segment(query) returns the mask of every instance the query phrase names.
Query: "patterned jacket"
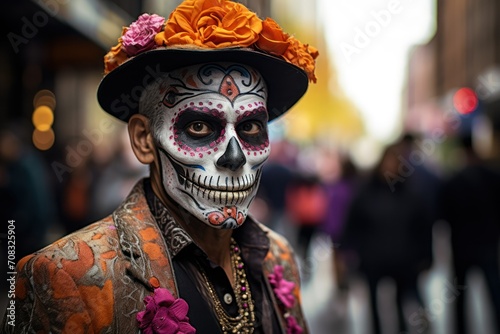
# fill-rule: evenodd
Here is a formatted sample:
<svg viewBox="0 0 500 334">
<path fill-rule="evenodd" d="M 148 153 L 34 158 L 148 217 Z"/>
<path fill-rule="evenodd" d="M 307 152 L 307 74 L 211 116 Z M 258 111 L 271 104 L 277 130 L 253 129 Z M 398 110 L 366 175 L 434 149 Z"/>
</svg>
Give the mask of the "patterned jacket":
<svg viewBox="0 0 500 334">
<path fill-rule="evenodd" d="M 175 279 L 171 266 L 171 259 L 161 232 L 149 209 L 144 193 L 143 184 L 139 182 L 119 208 L 111 215 L 57 241 L 34 254 L 25 257 L 17 263 L 15 326 L 12 326 L 12 317 L 5 316 L 0 333 L 139 333 L 136 317 L 138 312 L 144 310 L 144 297 L 151 294 L 154 286 L 168 288 L 176 298 L 178 294 Z M 284 278 L 295 283 L 294 295 L 297 301 L 292 309 L 286 310 L 274 300 L 275 311 L 279 316 L 283 333 L 287 333 L 287 316 L 292 315 L 307 334 L 307 329 L 300 305 L 299 274 L 291 249 L 283 238 L 265 227 L 259 224 L 270 240 L 270 249 L 263 263 L 263 270 L 266 278 L 272 273 L 276 265 L 284 266 Z M 267 286 L 272 289 L 268 281 Z"/>
</svg>

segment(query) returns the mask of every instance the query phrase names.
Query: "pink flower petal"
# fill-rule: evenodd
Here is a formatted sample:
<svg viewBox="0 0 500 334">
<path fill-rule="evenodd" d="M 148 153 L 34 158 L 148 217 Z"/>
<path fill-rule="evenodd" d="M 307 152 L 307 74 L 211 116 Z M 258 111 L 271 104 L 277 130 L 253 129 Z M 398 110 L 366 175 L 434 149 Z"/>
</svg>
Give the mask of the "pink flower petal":
<svg viewBox="0 0 500 334">
<path fill-rule="evenodd" d="M 154 298 L 151 296 L 149 295 L 145 297 L 144 300 L 145 305 L 148 306 L 152 301 L 154 304 Z"/>
<path fill-rule="evenodd" d="M 175 299 L 168 289 L 162 288 L 156 288 L 154 294 L 154 299 L 156 303 L 160 306 L 170 306 L 173 302 L 174 304 Z"/>
<path fill-rule="evenodd" d="M 176 319 L 172 319 L 169 311 L 165 308 L 161 308 L 159 312 L 156 314 L 151 327 L 156 334 L 174 334 L 178 333 L 179 323 Z"/>
<path fill-rule="evenodd" d="M 177 299 L 171 306 L 169 309 L 172 315 L 174 315 L 176 319 L 181 320 L 182 320 L 187 316 L 188 310 L 188 305 L 185 301 L 181 299 Z"/>
<path fill-rule="evenodd" d="M 142 331 L 142 334 L 155 334 L 152 328 L 150 327 L 146 327 L 148 328 L 144 328 Z"/>
<path fill-rule="evenodd" d="M 147 310 L 138 312 L 136 316 L 140 328 L 144 334 L 191 334 L 197 332 L 189 323 L 189 319 L 187 315 L 189 308 L 187 303 L 182 298 L 175 299 L 168 289 L 162 288 L 158 288 L 154 290 L 153 296 L 145 296 L 144 301 Z"/>
<path fill-rule="evenodd" d="M 139 312 L 136 316 L 136 318 L 140 325 L 140 328 L 146 328 L 150 324 L 154 317 L 154 315 L 157 309 L 157 306 L 152 296 L 147 296 L 144 298 L 144 302 L 146 306 L 146 310 L 144 311 Z"/>
<path fill-rule="evenodd" d="M 295 296 L 293 295 L 293 291 L 295 287 L 295 282 L 288 281 L 283 278 L 283 274 L 284 268 L 278 264 L 274 269 L 273 273 L 269 275 L 269 281 L 277 298 L 281 301 L 286 308 L 291 308 L 295 303 Z"/>
<path fill-rule="evenodd" d="M 145 324 L 144 316 L 145 318 L 146 311 L 142 311 L 138 312 L 136 316 L 136 320 L 142 325 L 144 322 Z"/>
<path fill-rule="evenodd" d="M 303 332 L 303 330 L 301 326 L 299 325 L 298 324 L 295 318 L 295 317 L 290 315 L 290 316 L 287 317 L 287 334 L 302 334 Z"/>
<path fill-rule="evenodd" d="M 195 328 L 191 326 L 188 322 L 181 322 L 179 325 L 179 334 L 195 334 L 196 332 Z"/>
<path fill-rule="evenodd" d="M 126 52 L 129 56 L 133 56 L 141 52 L 152 49 L 155 45 L 154 38 L 157 33 L 161 31 L 165 19 L 155 14 L 151 15 L 147 14 L 143 14 L 134 22 L 129 26 L 127 31 L 122 37 L 122 44 Z"/>
</svg>

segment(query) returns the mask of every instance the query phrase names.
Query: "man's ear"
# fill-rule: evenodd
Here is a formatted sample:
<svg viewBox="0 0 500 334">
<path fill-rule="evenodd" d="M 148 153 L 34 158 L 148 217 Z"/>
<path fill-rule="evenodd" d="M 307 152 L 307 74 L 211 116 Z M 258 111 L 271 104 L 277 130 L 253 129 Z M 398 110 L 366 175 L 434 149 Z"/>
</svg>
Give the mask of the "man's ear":
<svg viewBox="0 0 500 334">
<path fill-rule="evenodd" d="M 132 148 L 135 155 L 140 162 L 144 164 L 151 164 L 155 159 L 155 155 L 156 149 L 154 145 L 153 136 L 150 127 L 149 119 L 145 116 L 140 114 L 133 114 L 129 120 L 128 125 L 128 130 Z"/>
</svg>

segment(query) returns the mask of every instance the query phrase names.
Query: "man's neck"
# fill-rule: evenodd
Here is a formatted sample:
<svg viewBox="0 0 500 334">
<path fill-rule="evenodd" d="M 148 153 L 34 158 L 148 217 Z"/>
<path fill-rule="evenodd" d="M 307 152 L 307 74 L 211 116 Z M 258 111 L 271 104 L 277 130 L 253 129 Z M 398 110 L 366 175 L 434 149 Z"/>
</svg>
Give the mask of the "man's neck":
<svg viewBox="0 0 500 334">
<path fill-rule="evenodd" d="M 193 240 L 207 255 L 211 261 L 225 269 L 230 279 L 232 278 L 231 272 L 230 259 L 230 246 L 232 234 L 232 230 L 213 228 L 202 222 L 187 211 L 169 197 L 161 183 L 160 179 L 156 177 L 155 173 L 151 174 L 151 184 L 153 191 L 169 211 L 175 220 L 189 235 Z"/>
</svg>

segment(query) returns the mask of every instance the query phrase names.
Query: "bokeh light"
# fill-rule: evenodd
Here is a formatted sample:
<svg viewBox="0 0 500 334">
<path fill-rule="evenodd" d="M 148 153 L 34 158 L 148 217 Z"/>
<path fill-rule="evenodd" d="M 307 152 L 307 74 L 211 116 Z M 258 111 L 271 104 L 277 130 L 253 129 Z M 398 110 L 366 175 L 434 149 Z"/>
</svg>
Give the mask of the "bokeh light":
<svg viewBox="0 0 500 334">
<path fill-rule="evenodd" d="M 46 131 L 50 129 L 52 125 L 54 120 L 54 116 L 51 108 L 47 107 L 49 106 L 42 105 L 42 106 L 37 107 L 33 113 L 32 117 L 32 121 L 36 129 L 40 131 Z"/>
<path fill-rule="evenodd" d="M 54 110 L 56 106 L 56 99 L 54 93 L 46 89 L 42 89 L 35 94 L 33 101 L 34 110 L 32 116 L 32 122 L 35 128 L 32 135 L 32 140 L 35 147 L 40 150 L 47 150 L 52 147 L 55 141 L 55 134 L 52 128 L 54 120 Z"/>
<path fill-rule="evenodd" d="M 455 93 L 453 97 L 453 104 L 458 113 L 463 114 L 469 114 L 476 110 L 478 103 L 478 99 L 476 93 L 472 89 L 465 87 L 458 89 Z"/>
<path fill-rule="evenodd" d="M 33 105 L 35 109 L 41 106 L 46 106 L 53 110 L 55 109 L 56 103 L 55 95 L 49 90 L 43 89 L 45 90 L 41 90 L 34 96 L 33 101 Z"/>
<path fill-rule="evenodd" d="M 51 148 L 54 143 L 55 139 L 55 135 L 53 130 L 50 128 L 46 131 L 41 131 L 37 129 L 33 130 L 32 140 L 35 147 L 40 150 L 47 150 Z"/>
</svg>

